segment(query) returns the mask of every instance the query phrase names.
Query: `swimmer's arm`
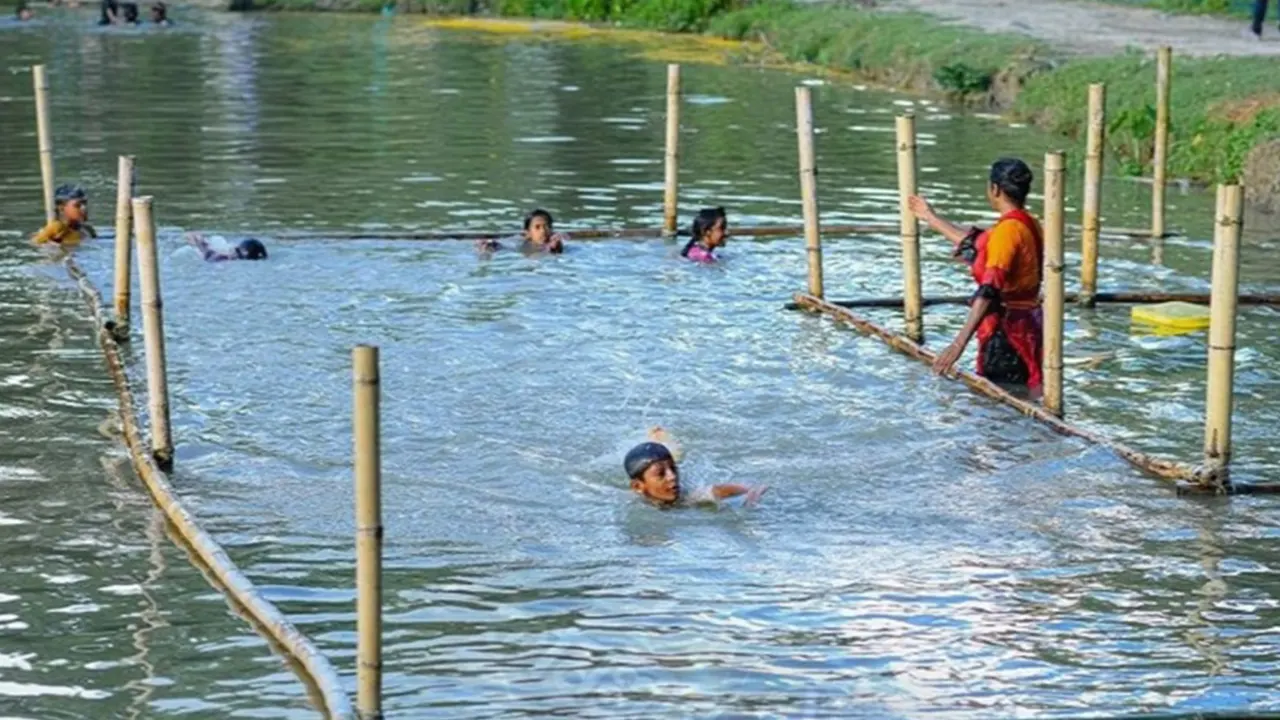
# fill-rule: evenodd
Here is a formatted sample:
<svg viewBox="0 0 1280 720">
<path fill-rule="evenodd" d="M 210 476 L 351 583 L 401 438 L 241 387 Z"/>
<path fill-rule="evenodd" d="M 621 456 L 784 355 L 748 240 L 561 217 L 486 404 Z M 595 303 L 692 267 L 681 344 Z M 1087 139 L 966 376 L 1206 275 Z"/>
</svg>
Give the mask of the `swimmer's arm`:
<svg viewBox="0 0 1280 720">
<path fill-rule="evenodd" d="M 221 253 L 210 248 L 206 239 L 199 233 L 188 233 L 186 236 L 187 241 L 200 252 L 204 260 L 209 261 L 222 261 L 231 259 L 232 256 Z"/>
<path fill-rule="evenodd" d="M 730 484 L 719 484 L 711 486 L 711 492 L 715 499 L 720 500 L 736 497 L 750 493 L 752 488 L 739 484 Z"/>
</svg>

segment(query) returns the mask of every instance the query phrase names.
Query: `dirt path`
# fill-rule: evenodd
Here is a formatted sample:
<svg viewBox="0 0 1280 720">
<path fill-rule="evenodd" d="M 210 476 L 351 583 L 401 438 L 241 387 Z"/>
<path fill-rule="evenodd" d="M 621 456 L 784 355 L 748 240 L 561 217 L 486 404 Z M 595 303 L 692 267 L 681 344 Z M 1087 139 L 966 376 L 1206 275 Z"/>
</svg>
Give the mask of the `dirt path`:
<svg viewBox="0 0 1280 720">
<path fill-rule="evenodd" d="M 886 0 L 880 5 L 884 10 L 907 9 L 928 13 L 943 19 L 989 31 L 1028 35 L 1046 41 L 1063 50 L 1081 54 L 1114 54 L 1132 47 L 1153 50 L 1162 45 L 1171 45 L 1177 54 L 1201 56 L 1220 55 L 1280 55 L 1280 40 L 1274 18 L 1269 16 L 1263 42 L 1241 36 L 1249 22 L 1241 19 L 1166 14 L 1153 10 L 1065 0 Z"/>
</svg>

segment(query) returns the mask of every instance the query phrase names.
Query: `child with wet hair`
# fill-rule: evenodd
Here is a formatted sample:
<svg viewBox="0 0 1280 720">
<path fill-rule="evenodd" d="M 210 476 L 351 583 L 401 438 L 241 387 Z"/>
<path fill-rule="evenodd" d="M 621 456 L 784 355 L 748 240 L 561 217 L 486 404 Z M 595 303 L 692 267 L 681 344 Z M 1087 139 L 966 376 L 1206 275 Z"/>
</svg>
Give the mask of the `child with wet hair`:
<svg viewBox="0 0 1280 720">
<path fill-rule="evenodd" d="M 690 240 L 681 251 L 681 256 L 698 263 L 712 263 L 718 260 L 713 254 L 716 249 L 724 246 L 727 241 L 727 215 L 723 207 L 701 209 L 691 224 Z"/>
<path fill-rule="evenodd" d="M 682 454 L 678 444 L 661 426 L 649 430 L 649 440 L 634 447 L 627 454 L 624 460 L 624 469 L 629 478 L 631 490 L 659 507 L 668 508 L 680 505 L 718 504 L 721 500 L 746 495 L 746 505 L 752 505 L 768 490 L 767 486 L 750 487 L 738 484 L 720 484 L 696 488 L 689 490 L 681 486 L 677 458 Z"/>
<path fill-rule="evenodd" d="M 268 255 L 265 245 L 260 241 L 254 238 L 247 238 L 238 242 L 229 253 L 212 248 L 202 234 L 189 232 L 186 236 L 187 242 L 197 249 L 205 261 L 216 262 L 235 260 L 266 260 Z"/>
<path fill-rule="evenodd" d="M 54 198 L 57 217 L 48 223 L 37 233 L 33 236 L 33 242 L 38 245 L 57 245 L 67 251 L 79 245 L 86 234 L 91 239 L 97 237 L 94 228 L 88 224 L 88 203 L 86 191 L 78 185 L 64 184 L 56 188 Z"/>
<path fill-rule="evenodd" d="M 520 250 L 527 254 L 561 254 L 564 249 L 564 243 L 568 238 L 566 234 L 554 232 L 553 226 L 554 222 L 552 215 L 547 211 L 539 208 L 532 211 L 524 219 L 523 232 L 519 238 Z M 477 242 L 477 249 L 488 254 L 504 248 L 500 241 L 485 239 Z"/>
</svg>

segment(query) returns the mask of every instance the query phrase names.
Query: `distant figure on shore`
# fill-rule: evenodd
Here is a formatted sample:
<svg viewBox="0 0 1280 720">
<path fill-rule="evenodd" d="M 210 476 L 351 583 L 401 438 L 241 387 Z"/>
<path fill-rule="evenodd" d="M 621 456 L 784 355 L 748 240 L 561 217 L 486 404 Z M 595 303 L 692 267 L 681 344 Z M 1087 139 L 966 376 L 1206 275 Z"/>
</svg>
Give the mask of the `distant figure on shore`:
<svg viewBox="0 0 1280 720">
<path fill-rule="evenodd" d="M 713 254 L 716 249 L 724 246 L 727 241 L 727 215 L 723 207 L 701 209 L 691 224 L 691 238 L 681 251 L 682 256 L 697 263 L 712 263 L 718 260 Z"/>
<path fill-rule="evenodd" d="M 170 27 L 174 24 L 167 16 L 167 5 L 163 2 L 158 2 L 150 7 L 151 20 L 153 25 L 160 27 Z"/>
<path fill-rule="evenodd" d="M 1268 2 L 1268 0 L 1254 0 L 1252 19 L 1252 23 L 1249 32 L 1256 40 L 1261 40 L 1263 36 L 1263 25 L 1265 21 Z M 1280 13 L 1280 0 L 1277 0 L 1277 12 Z"/>
<path fill-rule="evenodd" d="M 568 239 L 567 235 L 554 232 L 553 226 L 554 220 L 548 211 L 541 209 L 535 209 L 526 216 L 523 225 L 524 229 L 519 239 L 519 249 L 527 254 L 561 254 L 564 249 L 564 242 Z M 477 249 L 484 253 L 491 253 L 504 248 L 503 242 L 486 238 L 477 242 Z"/>
<path fill-rule="evenodd" d="M 64 249 L 68 250 L 79 245 L 84 235 L 96 239 L 96 232 L 92 226 L 88 224 L 88 204 L 86 191 L 76 185 L 64 184 L 55 190 L 55 200 L 56 218 L 48 223 L 32 238 L 37 245 L 57 245 Z"/>
<path fill-rule="evenodd" d="M 26 0 L 20 0 L 15 9 L 15 19 L 19 22 L 25 22 L 33 19 L 34 15 Z"/>
<path fill-rule="evenodd" d="M 915 215 L 954 243 L 954 256 L 970 265 L 972 275 L 978 287 L 970 302 L 971 307 L 967 320 L 952 343 L 937 356 L 933 368 L 939 375 L 950 370 L 976 333 L 979 343 L 977 373 L 997 383 L 1027 386 L 1033 397 L 1039 398 L 1042 382 L 1041 368 L 1042 318 L 1040 307 L 1041 270 L 1043 259 L 1043 238 L 1039 224 L 1025 209 L 1025 202 L 1033 181 L 1032 171 L 1022 160 L 1005 158 L 999 160 L 991 167 L 987 189 L 988 202 L 1001 217 L 993 227 L 983 232 L 978 228 L 963 229 L 939 217 L 923 197 L 909 197 L 909 206 Z"/>
<path fill-rule="evenodd" d="M 249 238 L 242 240 L 228 252 L 213 249 L 201 233 L 188 233 L 186 237 L 187 241 L 200 252 L 205 261 L 216 262 L 235 260 L 264 260 L 268 258 L 268 254 L 264 244 L 255 238 Z"/>
</svg>

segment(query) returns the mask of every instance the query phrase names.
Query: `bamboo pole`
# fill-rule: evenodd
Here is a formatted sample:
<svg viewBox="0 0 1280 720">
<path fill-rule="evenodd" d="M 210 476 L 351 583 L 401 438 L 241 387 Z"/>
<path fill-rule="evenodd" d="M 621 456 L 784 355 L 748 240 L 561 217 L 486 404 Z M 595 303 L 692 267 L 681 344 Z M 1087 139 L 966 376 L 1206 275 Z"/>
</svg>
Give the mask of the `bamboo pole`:
<svg viewBox="0 0 1280 720">
<path fill-rule="evenodd" d="M 1052 152 L 1045 155 L 1044 226 L 1044 299 L 1043 368 L 1044 374 L 1043 405 L 1056 416 L 1061 418 L 1064 413 L 1063 379 L 1064 283 L 1063 271 L 1064 261 L 1064 211 L 1065 153 Z"/>
<path fill-rule="evenodd" d="M 358 686 L 357 707 L 361 720 L 379 720 L 382 716 L 381 689 L 382 679 L 382 573 L 381 569 L 382 537 L 380 490 L 380 398 L 378 348 L 361 345 L 353 349 L 353 395 L 354 465 L 356 486 L 358 654 Z"/>
<path fill-rule="evenodd" d="M 132 199 L 142 300 L 142 308 L 148 384 L 148 402 L 150 417 L 153 454 L 158 465 L 167 472 L 173 467 L 173 453 L 168 396 L 162 309 L 162 300 L 153 214 L 153 205 L 151 196 Z"/>
<path fill-rule="evenodd" d="M 680 64 L 668 64 L 667 83 L 667 97 L 664 200 L 664 216 L 663 231 L 666 236 L 675 235 L 678 221 L 678 155 L 681 93 L 680 86 Z"/>
<path fill-rule="evenodd" d="M 117 394 L 123 441 L 128 450 L 132 465 L 154 503 L 164 514 L 181 546 L 191 551 L 192 561 L 215 589 L 226 594 L 236 608 L 243 608 L 252 627 L 270 642 L 277 643 L 281 652 L 291 661 L 289 665 L 307 685 L 315 690 L 327 717 L 333 720 L 348 720 L 353 716 L 351 703 L 333 666 L 315 646 L 278 608 L 265 598 L 229 557 L 224 549 L 202 528 L 194 514 L 185 506 L 147 448 L 135 412 L 135 398 L 120 350 L 106 318 L 101 295 L 70 254 L 63 260 L 68 274 L 77 283 L 97 331 L 97 338 Z"/>
<path fill-rule="evenodd" d="M 114 331 L 118 340 L 127 340 L 129 336 L 131 280 L 131 202 L 134 173 L 134 158 L 130 156 L 118 156 L 118 181 L 115 232 L 114 304 L 115 324 Z"/>
<path fill-rule="evenodd" d="M 1089 85 L 1089 99 L 1083 218 L 1082 223 L 1081 278 L 1080 304 L 1089 307 L 1093 306 L 1097 287 L 1098 243 L 1100 226 L 1099 219 L 1101 204 L 1101 183 L 1104 156 L 1105 120 L 1105 84 Z"/>
<path fill-rule="evenodd" d="M 1167 170 L 1170 115 L 1170 98 L 1172 51 L 1169 46 L 1160 47 L 1157 53 L 1157 111 L 1153 157 L 1153 186 L 1152 225 L 1151 234 L 1153 238 L 1163 238 L 1165 231 L 1165 222 Z"/>
<path fill-rule="evenodd" d="M 799 153 L 799 168 L 808 264 L 808 287 L 810 295 L 820 298 L 824 296 L 822 254 L 816 183 L 816 165 L 814 145 L 814 128 L 810 88 L 806 86 L 796 87 L 796 110 Z"/>
<path fill-rule="evenodd" d="M 1196 470 L 1184 464 L 1146 454 L 1092 431 L 1068 424 L 1044 408 L 1015 396 L 992 382 L 969 371 L 954 369 L 948 373 L 979 394 L 1001 402 L 1043 423 L 1059 434 L 1076 437 L 1107 448 L 1135 466 L 1155 476 L 1169 480 L 1197 480 L 1202 476 Z M 927 365 L 932 365 L 936 358 L 934 353 L 903 336 L 896 334 L 842 308 L 812 296 L 798 295 L 793 299 L 801 309 L 827 315 L 838 321 L 849 325 L 865 335 L 881 340 L 892 348 Z"/>
<path fill-rule="evenodd" d="M 1095 302 L 1099 304 L 1137 304 L 1170 302 L 1175 301 L 1206 305 L 1210 304 L 1211 298 L 1209 294 L 1193 293 L 1134 292 L 1103 292 L 1095 295 Z M 899 308 L 903 306 L 903 299 L 896 297 L 866 298 L 843 300 L 827 300 L 830 305 L 848 308 Z M 1240 294 L 1237 305 L 1269 306 L 1280 306 L 1280 294 Z M 968 295 L 943 296 L 925 297 L 922 302 L 925 307 L 944 305 L 966 305 L 972 298 Z M 1068 303 L 1076 302 L 1080 296 L 1076 293 L 1064 293 L 1064 301 Z M 787 303 L 787 309 L 798 309 L 794 303 Z"/>
<path fill-rule="evenodd" d="M 908 114 L 897 117 L 896 123 L 898 174 L 900 209 L 901 237 L 903 249 L 904 321 L 907 336 L 918 342 L 923 341 L 923 326 L 919 221 L 909 207 L 908 199 L 917 193 L 917 150 L 915 116 Z"/>
<path fill-rule="evenodd" d="M 32 66 L 32 71 L 36 109 L 38 144 L 46 218 L 46 222 L 50 222 L 56 218 L 56 211 L 54 199 L 54 178 L 53 155 L 49 116 L 48 85 L 45 65 Z"/>
<path fill-rule="evenodd" d="M 1217 188 L 1217 221 L 1215 231 L 1212 276 L 1211 323 L 1209 331 L 1208 372 L 1204 452 L 1206 468 L 1212 473 L 1214 485 L 1226 484 L 1231 453 L 1231 440 L 1233 397 L 1240 234 L 1242 223 L 1242 193 L 1239 185 L 1224 185 Z"/>
</svg>

